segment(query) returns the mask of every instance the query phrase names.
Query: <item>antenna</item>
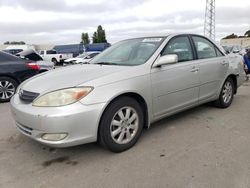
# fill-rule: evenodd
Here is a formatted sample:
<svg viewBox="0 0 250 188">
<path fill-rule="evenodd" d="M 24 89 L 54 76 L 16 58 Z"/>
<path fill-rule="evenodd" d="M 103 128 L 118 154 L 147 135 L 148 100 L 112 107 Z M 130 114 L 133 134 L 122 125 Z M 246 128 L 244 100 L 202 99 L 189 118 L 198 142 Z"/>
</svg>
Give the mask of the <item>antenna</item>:
<svg viewBox="0 0 250 188">
<path fill-rule="evenodd" d="M 205 16 L 204 31 L 204 35 L 213 40 L 215 40 L 215 0 L 206 0 L 206 5 Z"/>
</svg>

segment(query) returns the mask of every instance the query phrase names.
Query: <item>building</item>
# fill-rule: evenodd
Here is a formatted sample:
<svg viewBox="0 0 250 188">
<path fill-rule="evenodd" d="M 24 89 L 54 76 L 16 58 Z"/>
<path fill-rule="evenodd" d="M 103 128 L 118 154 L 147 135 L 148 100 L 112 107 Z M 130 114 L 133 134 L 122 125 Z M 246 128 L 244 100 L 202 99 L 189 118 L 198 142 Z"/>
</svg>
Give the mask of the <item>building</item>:
<svg viewBox="0 0 250 188">
<path fill-rule="evenodd" d="M 224 46 L 230 46 L 235 45 L 240 46 L 244 48 L 250 48 L 250 37 L 246 37 L 244 38 L 240 38 L 226 39 L 222 39 L 220 42 L 221 45 Z"/>
</svg>

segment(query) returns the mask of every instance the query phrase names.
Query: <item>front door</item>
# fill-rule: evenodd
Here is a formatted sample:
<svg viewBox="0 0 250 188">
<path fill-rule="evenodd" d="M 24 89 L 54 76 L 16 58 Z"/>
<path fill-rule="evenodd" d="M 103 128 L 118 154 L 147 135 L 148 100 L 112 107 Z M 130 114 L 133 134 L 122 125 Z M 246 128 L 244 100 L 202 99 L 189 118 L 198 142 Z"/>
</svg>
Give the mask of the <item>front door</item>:
<svg viewBox="0 0 250 188">
<path fill-rule="evenodd" d="M 168 43 L 161 54 L 163 56 L 169 54 L 176 54 L 178 57 L 178 63 L 174 64 L 171 64 L 151 69 L 151 77 L 153 96 L 153 106 L 154 120 L 162 117 L 173 112 L 178 111 L 196 104 L 198 104 L 199 85 L 200 83 L 198 74 L 199 68 L 196 61 L 193 61 L 194 57 L 194 54 L 188 37 L 184 35 L 172 38 Z"/>
</svg>

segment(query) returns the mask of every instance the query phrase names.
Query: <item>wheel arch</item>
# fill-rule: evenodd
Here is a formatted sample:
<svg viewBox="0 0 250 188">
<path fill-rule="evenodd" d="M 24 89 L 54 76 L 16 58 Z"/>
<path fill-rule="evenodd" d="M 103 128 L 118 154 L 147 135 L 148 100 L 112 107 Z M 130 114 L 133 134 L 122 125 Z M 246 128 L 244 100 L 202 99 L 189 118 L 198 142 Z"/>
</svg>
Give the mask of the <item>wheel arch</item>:
<svg viewBox="0 0 250 188">
<path fill-rule="evenodd" d="M 233 80 L 234 84 L 234 94 L 238 93 L 237 92 L 237 76 L 235 74 L 231 74 L 225 79 L 231 78 Z"/>
<path fill-rule="evenodd" d="M 0 77 L 6 77 L 10 78 L 14 80 L 19 84 L 22 82 L 15 77 L 11 75 L 7 74 L 0 74 Z"/>
<path fill-rule="evenodd" d="M 127 93 L 118 94 L 120 95 L 116 96 L 110 100 L 104 108 L 101 115 L 99 119 L 98 126 L 97 138 L 98 136 L 99 138 L 99 134 L 100 124 L 104 114 L 108 107 L 115 101 L 124 96 L 129 97 L 137 101 L 141 107 L 143 112 L 144 118 L 144 127 L 148 128 L 150 124 L 149 121 L 150 123 L 149 117 L 148 106 L 145 99 L 139 94 L 134 92 L 125 92 Z"/>
<path fill-rule="evenodd" d="M 58 62 L 56 58 L 54 57 L 51 58 L 52 63 L 54 59 L 57 63 Z"/>
</svg>

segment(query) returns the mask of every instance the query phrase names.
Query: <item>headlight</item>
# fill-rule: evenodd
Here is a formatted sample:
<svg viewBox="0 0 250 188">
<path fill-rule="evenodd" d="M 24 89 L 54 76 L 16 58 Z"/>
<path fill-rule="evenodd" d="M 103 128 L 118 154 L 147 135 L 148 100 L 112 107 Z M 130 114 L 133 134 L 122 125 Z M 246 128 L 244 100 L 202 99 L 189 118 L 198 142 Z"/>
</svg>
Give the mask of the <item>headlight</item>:
<svg viewBox="0 0 250 188">
<path fill-rule="evenodd" d="M 37 99 L 33 102 L 33 106 L 44 107 L 56 107 L 68 105 L 74 103 L 78 101 L 89 94 L 92 91 L 92 87 L 81 87 L 77 88 L 71 88 L 54 91 L 49 93 L 45 94 Z"/>
</svg>

